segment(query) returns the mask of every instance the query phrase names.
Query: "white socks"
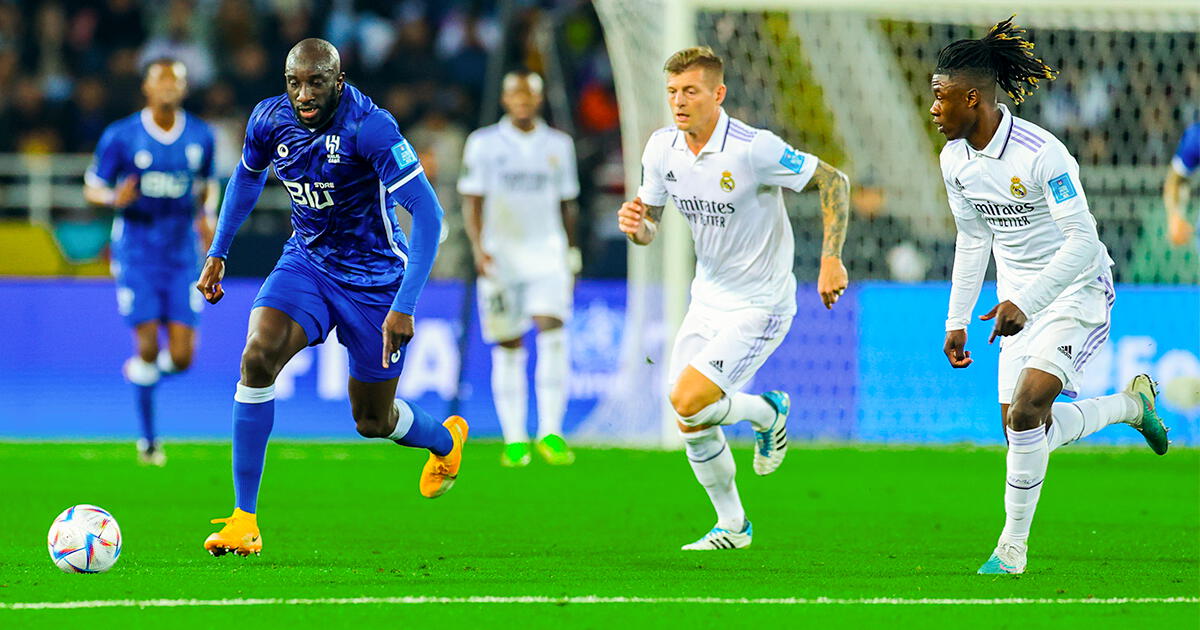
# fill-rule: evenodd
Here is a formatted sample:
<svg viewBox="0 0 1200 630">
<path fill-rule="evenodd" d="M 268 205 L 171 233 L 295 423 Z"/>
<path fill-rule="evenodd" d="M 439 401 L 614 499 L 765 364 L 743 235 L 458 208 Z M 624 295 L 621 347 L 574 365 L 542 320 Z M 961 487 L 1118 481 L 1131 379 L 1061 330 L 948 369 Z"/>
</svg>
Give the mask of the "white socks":
<svg viewBox="0 0 1200 630">
<path fill-rule="evenodd" d="M 181 371 L 174 362 L 167 348 L 161 348 L 157 356 L 156 361 L 158 369 L 162 374 L 169 375 L 176 374 Z"/>
<path fill-rule="evenodd" d="M 538 429 L 537 434 L 539 439 L 549 434 L 562 435 L 562 425 L 567 399 L 566 384 L 570 369 L 570 365 L 567 344 L 567 333 L 564 327 L 540 332 L 536 335 L 537 361 L 535 368 L 535 384 L 538 415 Z"/>
<path fill-rule="evenodd" d="M 523 347 L 512 349 L 497 345 L 492 349 L 492 386 L 493 398 L 501 426 L 505 443 L 526 442 L 530 439 L 527 430 L 528 386 L 526 376 L 527 352 Z"/>
<path fill-rule="evenodd" d="M 1047 434 L 1047 440 L 1050 451 L 1092 434 L 1111 424 L 1136 420 L 1142 413 L 1141 405 L 1123 392 L 1112 395 L 1082 400 L 1072 403 L 1053 403 L 1052 408 L 1053 422 Z"/>
<path fill-rule="evenodd" d="M 744 420 L 748 420 L 756 431 L 763 431 L 771 427 L 776 418 L 776 410 L 761 396 L 742 393 L 737 393 L 730 397 L 731 403 L 730 409 L 723 424 L 732 424 Z"/>
<path fill-rule="evenodd" d="M 133 356 L 126 361 L 123 368 L 124 375 L 129 382 L 135 385 L 146 387 L 155 385 L 160 380 L 160 372 L 158 366 L 154 363 L 144 361 L 138 356 Z"/>
<path fill-rule="evenodd" d="M 721 426 L 714 426 L 695 432 L 681 434 L 685 447 L 686 454 L 697 479 L 707 492 L 717 513 L 717 527 L 736 532 L 742 531 L 745 521 L 745 515 L 735 482 L 736 467 Z"/>
<path fill-rule="evenodd" d="M 1049 451 L 1045 427 L 1039 426 L 1025 431 L 1018 431 L 1011 428 L 1006 429 L 1009 442 L 1007 458 L 1007 471 L 1004 501 L 1006 513 L 1006 521 L 1000 540 L 1025 545 L 1028 538 L 1035 510 L 1047 469 Z"/>
<path fill-rule="evenodd" d="M 401 399 L 397 399 L 393 402 L 398 414 L 395 430 L 386 438 L 394 441 L 399 440 L 405 437 L 411 429 L 415 418 L 413 411 L 407 402 Z"/>
</svg>

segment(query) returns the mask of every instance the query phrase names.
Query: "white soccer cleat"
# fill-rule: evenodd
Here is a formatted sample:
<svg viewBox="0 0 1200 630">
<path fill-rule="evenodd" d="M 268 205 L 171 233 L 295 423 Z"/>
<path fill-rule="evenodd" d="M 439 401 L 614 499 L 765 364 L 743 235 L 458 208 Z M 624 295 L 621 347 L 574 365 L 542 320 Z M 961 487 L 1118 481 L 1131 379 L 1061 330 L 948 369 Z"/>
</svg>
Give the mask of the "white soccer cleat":
<svg viewBox="0 0 1200 630">
<path fill-rule="evenodd" d="M 700 539 L 692 543 L 682 546 L 681 550 L 689 551 L 694 550 L 703 551 L 737 549 L 749 547 L 752 541 L 752 524 L 747 520 L 745 526 L 741 532 L 735 532 L 717 527 L 713 528 Z"/>
<path fill-rule="evenodd" d="M 997 546 L 992 555 L 980 568 L 976 573 L 987 575 L 1020 574 L 1024 573 L 1027 562 L 1027 546 L 1011 542 L 1001 541 Z"/>
<path fill-rule="evenodd" d="M 141 463 L 145 465 L 151 465 L 160 467 L 165 466 L 166 458 L 162 445 L 156 439 L 152 444 L 143 438 L 137 441 L 138 458 Z"/>
<path fill-rule="evenodd" d="M 755 445 L 753 467 L 755 473 L 761 476 L 773 473 L 781 464 L 787 452 L 787 420 L 790 409 L 790 397 L 785 392 L 777 391 L 768 391 L 760 396 L 776 410 L 776 417 L 772 426 L 763 431 L 755 431 Z"/>
</svg>

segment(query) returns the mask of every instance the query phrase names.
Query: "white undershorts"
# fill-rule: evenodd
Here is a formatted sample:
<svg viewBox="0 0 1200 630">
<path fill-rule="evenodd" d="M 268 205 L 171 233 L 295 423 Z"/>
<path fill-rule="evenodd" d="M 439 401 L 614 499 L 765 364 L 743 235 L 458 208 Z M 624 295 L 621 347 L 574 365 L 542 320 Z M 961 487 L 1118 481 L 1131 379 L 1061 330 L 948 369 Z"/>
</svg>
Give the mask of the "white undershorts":
<svg viewBox="0 0 1200 630">
<path fill-rule="evenodd" d="M 676 336 L 671 358 L 668 391 L 672 390 L 686 366 L 690 365 L 714 383 L 727 395 L 739 392 L 752 378 L 783 340 L 789 330 L 794 315 L 762 309 L 750 308 L 727 311 L 719 311 L 699 306 L 693 303 L 686 315 Z"/>
<path fill-rule="evenodd" d="M 1033 368 L 1056 375 L 1063 383 L 1063 394 L 1073 398 L 1077 395 L 1079 376 L 1109 337 L 1112 305 L 1116 299 L 1111 277 L 1105 275 L 1071 295 L 1059 297 L 1048 307 L 1026 322 L 1025 327 L 1016 335 L 1001 338 L 1001 350 L 999 358 L 998 399 L 1001 404 L 1010 404 L 1021 372 L 1026 368 Z"/>
<path fill-rule="evenodd" d="M 567 323 L 572 310 L 574 278 L 565 267 L 538 276 L 508 281 L 487 276 L 478 277 L 477 294 L 483 340 L 489 343 L 503 342 L 522 337 L 533 327 L 533 316 L 553 317 Z"/>
</svg>

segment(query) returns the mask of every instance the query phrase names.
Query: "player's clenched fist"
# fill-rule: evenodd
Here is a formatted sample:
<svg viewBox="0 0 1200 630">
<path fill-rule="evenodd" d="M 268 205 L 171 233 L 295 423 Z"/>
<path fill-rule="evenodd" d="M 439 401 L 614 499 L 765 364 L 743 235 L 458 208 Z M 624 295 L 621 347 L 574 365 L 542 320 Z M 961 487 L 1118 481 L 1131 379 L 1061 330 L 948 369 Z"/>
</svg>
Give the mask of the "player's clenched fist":
<svg viewBox="0 0 1200 630">
<path fill-rule="evenodd" d="M 224 259 L 217 257 L 208 257 L 196 286 L 197 289 L 209 303 L 215 304 L 225 295 L 221 284 L 225 270 L 224 265 Z"/>
<path fill-rule="evenodd" d="M 647 206 L 641 201 L 640 197 L 636 197 L 631 201 L 625 202 L 618 212 L 618 228 L 633 242 L 644 245 L 649 243 L 653 238 L 654 234 L 652 229 L 645 220 L 647 215 Z"/>
</svg>

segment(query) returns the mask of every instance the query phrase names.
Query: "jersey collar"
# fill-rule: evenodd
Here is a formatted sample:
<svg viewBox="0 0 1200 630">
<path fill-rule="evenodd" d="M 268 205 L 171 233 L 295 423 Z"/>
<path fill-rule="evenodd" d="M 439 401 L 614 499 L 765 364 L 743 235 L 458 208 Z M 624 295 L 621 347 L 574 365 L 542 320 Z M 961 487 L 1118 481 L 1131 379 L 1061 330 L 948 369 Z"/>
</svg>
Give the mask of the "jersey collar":
<svg viewBox="0 0 1200 630">
<path fill-rule="evenodd" d="M 534 126 L 532 130 L 527 132 L 517 128 L 509 116 L 505 115 L 501 119 L 500 129 L 504 132 L 522 140 L 532 139 L 538 137 L 542 132 L 546 126 L 545 122 L 540 118 L 534 119 Z"/>
<path fill-rule="evenodd" d="M 719 152 L 723 151 L 727 140 L 730 118 L 722 106 L 719 110 L 719 115 L 717 123 L 712 134 L 707 142 L 696 156 L 697 157 L 706 153 Z M 677 129 L 671 146 L 674 149 L 682 151 L 689 151 L 685 138 L 683 138 L 684 132 Z"/>
<path fill-rule="evenodd" d="M 149 108 L 143 108 L 140 113 L 140 120 L 146 132 L 155 140 L 165 145 L 172 145 L 181 135 L 185 125 L 185 112 L 181 109 L 177 109 L 174 122 L 172 126 L 169 130 L 163 130 L 153 121 L 153 116 Z"/>
<path fill-rule="evenodd" d="M 984 149 L 976 151 L 971 147 L 969 142 L 964 141 L 968 154 L 968 158 L 978 155 L 995 159 L 1000 159 L 1004 153 L 1010 138 L 1013 124 L 1013 116 L 1002 102 L 999 106 L 1002 118 L 994 135 Z"/>
</svg>

